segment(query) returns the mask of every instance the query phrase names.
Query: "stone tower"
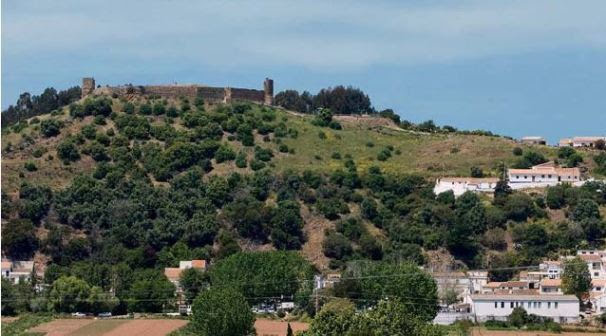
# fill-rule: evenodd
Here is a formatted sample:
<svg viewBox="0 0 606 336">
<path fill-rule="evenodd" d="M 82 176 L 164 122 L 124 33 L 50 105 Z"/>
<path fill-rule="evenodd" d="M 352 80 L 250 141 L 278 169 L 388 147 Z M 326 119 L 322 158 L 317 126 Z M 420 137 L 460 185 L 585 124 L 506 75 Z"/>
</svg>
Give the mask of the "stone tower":
<svg viewBox="0 0 606 336">
<path fill-rule="evenodd" d="M 268 78 L 266 78 L 264 82 L 264 104 L 267 105 L 273 105 L 273 91 L 274 93 L 273 84 L 274 84 L 272 79 Z"/>
<path fill-rule="evenodd" d="M 82 97 L 85 97 L 93 92 L 95 88 L 95 79 L 91 77 L 84 77 L 82 80 L 82 87 L 81 89 L 82 93 Z"/>
</svg>

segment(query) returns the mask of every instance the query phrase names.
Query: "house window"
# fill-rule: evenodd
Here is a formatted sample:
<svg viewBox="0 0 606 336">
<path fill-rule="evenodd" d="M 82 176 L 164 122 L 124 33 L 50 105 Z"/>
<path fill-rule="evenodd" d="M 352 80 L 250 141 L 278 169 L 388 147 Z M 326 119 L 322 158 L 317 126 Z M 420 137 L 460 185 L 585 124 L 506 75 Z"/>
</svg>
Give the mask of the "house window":
<svg viewBox="0 0 606 336">
<path fill-rule="evenodd" d="M 554 302 L 554 308 L 557 309 L 558 307 L 558 302 Z"/>
<path fill-rule="evenodd" d="M 599 276 L 599 272 L 594 272 L 594 277 L 598 277 Z"/>
<path fill-rule="evenodd" d="M 545 178 L 545 175 L 543 174 L 540 176 L 543 178 Z"/>
<path fill-rule="evenodd" d="M 597 291 L 601 291 L 601 287 L 596 287 L 595 290 Z"/>
<path fill-rule="evenodd" d="M 527 179 L 529 177 L 525 176 L 524 175 L 524 179 Z"/>
<path fill-rule="evenodd" d="M 495 308 L 498 308 L 498 304 L 495 300 L 494 304 Z"/>
<path fill-rule="evenodd" d="M 531 301 L 527 302 L 527 308 L 531 308 L 531 302 L 529 302 Z"/>
<path fill-rule="evenodd" d="M 501 308 L 504 308 L 505 303 L 503 302 L 501 302 Z"/>
<path fill-rule="evenodd" d="M 533 302 L 533 308 L 537 308 L 537 302 Z"/>
<path fill-rule="evenodd" d="M 514 302 L 510 302 L 510 308 L 513 308 L 514 306 Z"/>
<path fill-rule="evenodd" d="M 547 308 L 550 309 L 551 307 L 551 302 L 548 302 L 547 304 Z"/>
</svg>

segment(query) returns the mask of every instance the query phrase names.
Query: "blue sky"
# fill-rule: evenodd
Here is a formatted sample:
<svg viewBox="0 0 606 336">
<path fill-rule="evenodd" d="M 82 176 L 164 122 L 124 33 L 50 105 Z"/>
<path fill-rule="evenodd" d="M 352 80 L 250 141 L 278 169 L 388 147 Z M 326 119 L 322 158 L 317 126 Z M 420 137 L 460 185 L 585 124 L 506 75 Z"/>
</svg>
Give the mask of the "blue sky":
<svg viewBox="0 0 606 336">
<path fill-rule="evenodd" d="M 21 91 L 37 93 L 49 85 L 60 89 L 79 84 L 82 76 L 94 76 L 99 84 L 198 83 L 223 86 L 260 87 L 265 76 L 273 77 L 277 91 L 289 88 L 314 92 L 320 88 L 342 84 L 356 86 L 369 93 L 377 109 L 392 107 L 405 119 L 417 122 L 429 119 L 466 129 L 486 129 L 511 136 L 542 135 L 552 142 L 563 136 L 606 134 L 606 1 L 512 1 L 278 1 L 195 1 L 175 0 L 153 1 L 25 1 L 2 1 L 2 109 L 14 102 Z"/>
</svg>

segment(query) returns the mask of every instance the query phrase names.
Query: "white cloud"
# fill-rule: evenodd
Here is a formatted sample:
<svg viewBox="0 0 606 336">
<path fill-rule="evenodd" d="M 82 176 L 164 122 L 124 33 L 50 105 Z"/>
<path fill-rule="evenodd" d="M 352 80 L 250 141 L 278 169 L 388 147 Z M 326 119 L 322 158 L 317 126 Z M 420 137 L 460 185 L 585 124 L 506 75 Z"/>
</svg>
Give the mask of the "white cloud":
<svg viewBox="0 0 606 336">
<path fill-rule="evenodd" d="M 606 48 L 606 2 L 598 0 L 582 1 L 480 1 L 413 3 L 403 4 L 399 2 L 339 1 L 294 2 L 284 1 L 175 1 L 101 1 L 92 3 L 87 1 L 50 1 L 3 3 L 2 41 L 4 54 L 11 60 L 49 52 L 80 53 L 94 53 L 124 59 L 159 59 L 196 61 L 211 66 L 241 65 L 248 66 L 271 62 L 288 66 L 321 67 L 337 71 L 373 65 L 434 63 L 570 47 Z"/>
</svg>

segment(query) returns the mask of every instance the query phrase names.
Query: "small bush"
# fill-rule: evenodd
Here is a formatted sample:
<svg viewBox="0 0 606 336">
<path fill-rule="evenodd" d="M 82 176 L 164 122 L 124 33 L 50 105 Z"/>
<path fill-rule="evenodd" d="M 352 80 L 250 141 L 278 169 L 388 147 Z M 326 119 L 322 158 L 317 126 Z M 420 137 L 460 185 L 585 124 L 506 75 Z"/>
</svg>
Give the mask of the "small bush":
<svg viewBox="0 0 606 336">
<path fill-rule="evenodd" d="M 341 159 L 341 154 L 338 152 L 333 152 L 331 156 L 332 159 L 339 160 Z"/>
<path fill-rule="evenodd" d="M 41 147 L 38 147 L 33 150 L 32 155 L 33 157 L 38 158 L 42 157 L 43 154 L 46 153 L 47 150 L 45 148 Z"/>
<path fill-rule="evenodd" d="M 32 172 L 37 170 L 37 168 L 36 164 L 32 161 L 28 161 L 24 164 L 24 168 L 28 171 Z"/>
<path fill-rule="evenodd" d="M 285 144 L 280 144 L 279 149 L 280 152 L 283 153 L 288 153 L 289 151 L 289 149 L 287 145 Z"/>
<path fill-rule="evenodd" d="M 523 152 L 522 148 L 518 147 L 514 147 L 516 148 L 513 148 L 512 153 L 516 156 L 520 156 L 524 153 Z"/>
<path fill-rule="evenodd" d="M 236 156 L 235 163 L 238 168 L 246 168 L 247 166 L 247 161 L 246 154 L 242 152 L 241 152 Z"/>
<path fill-rule="evenodd" d="M 253 159 L 250 164 L 250 166 L 253 171 L 257 171 L 264 168 L 265 167 L 265 163 L 262 161 L 258 161 L 260 160 Z"/>
<path fill-rule="evenodd" d="M 319 131 L 318 133 L 318 137 L 323 140 L 327 138 L 326 134 L 323 131 Z"/>
<path fill-rule="evenodd" d="M 366 146 L 371 148 L 374 147 L 374 143 L 370 141 L 369 140 L 366 144 Z"/>
</svg>

